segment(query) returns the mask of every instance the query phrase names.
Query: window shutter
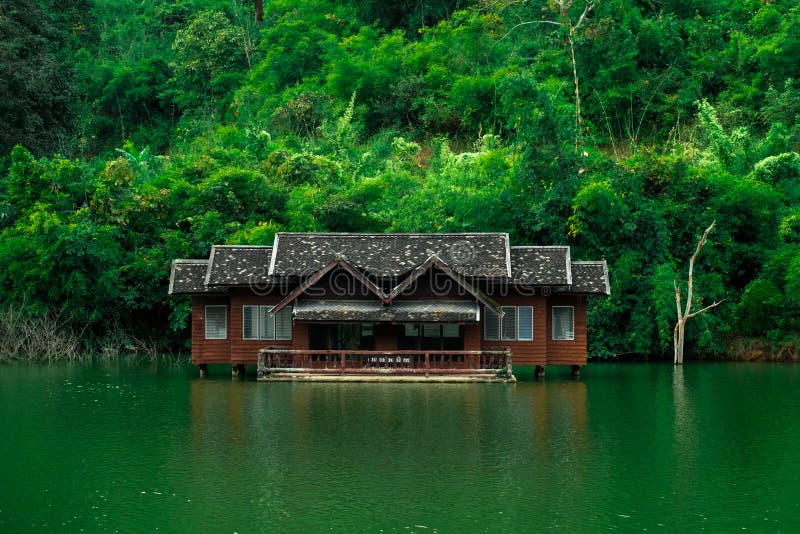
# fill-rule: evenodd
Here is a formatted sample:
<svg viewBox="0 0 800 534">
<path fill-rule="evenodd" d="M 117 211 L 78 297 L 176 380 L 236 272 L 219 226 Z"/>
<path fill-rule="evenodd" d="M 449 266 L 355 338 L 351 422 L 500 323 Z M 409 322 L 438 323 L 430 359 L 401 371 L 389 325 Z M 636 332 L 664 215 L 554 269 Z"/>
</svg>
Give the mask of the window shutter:
<svg viewBox="0 0 800 534">
<path fill-rule="evenodd" d="M 260 328 L 259 337 L 263 340 L 275 340 L 275 316 L 269 314 L 273 307 L 274 306 L 260 306 Z"/>
<path fill-rule="evenodd" d="M 574 340 L 574 307 L 570 306 L 555 306 L 552 308 L 553 324 L 553 340 Z"/>
<path fill-rule="evenodd" d="M 292 340 L 292 311 L 290 307 L 285 307 L 275 315 L 275 339 L 280 340 Z"/>
<path fill-rule="evenodd" d="M 433 338 L 434 337 L 441 337 L 441 330 L 439 324 L 434 324 L 425 323 L 423 326 L 423 337 Z"/>
<path fill-rule="evenodd" d="M 443 324 L 442 329 L 443 337 L 450 338 L 458 338 L 460 335 L 460 324 Z"/>
<path fill-rule="evenodd" d="M 515 340 L 517 332 L 517 318 L 516 314 L 517 308 L 513 306 L 503 306 L 502 310 L 504 314 L 502 318 L 502 340 Z"/>
<path fill-rule="evenodd" d="M 243 319 L 243 339 L 248 340 L 253 340 L 258 339 L 258 306 L 246 305 L 242 309 Z"/>
<path fill-rule="evenodd" d="M 520 306 L 517 311 L 518 327 L 518 340 L 533 340 L 533 307 L 529 306 Z"/>
<path fill-rule="evenodd" d="M 409 323 L 404 324 L 404 335 L 407 337 L 418 337 L 419 333 L 419 329 L 417 324 Z"/>
<path fill-rule="evenodd" d="M 495 311 L 485 306 L 484 311 L 484 340 L 500 340 L 500 317 Z"/>
<path fill-rule="evenodd" d="M 227 306 L 221 305 L 211 305 L 205 307 L 205 339 L 227 339 Z"/>
</svg>

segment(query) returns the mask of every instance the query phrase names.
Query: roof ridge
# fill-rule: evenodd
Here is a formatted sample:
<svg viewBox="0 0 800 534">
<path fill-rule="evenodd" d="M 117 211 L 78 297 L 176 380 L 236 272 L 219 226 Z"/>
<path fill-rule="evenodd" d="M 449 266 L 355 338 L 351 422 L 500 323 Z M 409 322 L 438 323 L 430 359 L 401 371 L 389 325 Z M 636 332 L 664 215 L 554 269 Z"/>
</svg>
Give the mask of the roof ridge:
<svg viewBox="0 0 800 534">
<path fill-rule="evenodd" d="M 277 232 L 276 234 L 296 236 L 299 235 L 313 237 L 348 236 L 392 237 L 423 237 L 452 236 L 507 236 L 507 232 L 444 232 L 446 233 L 431 232 L 427 233 L 423 232 L 392 232 L 386 233 L 364 232 Z"/>
<path fill-rule="evenodd" d="M 227 245 L 212 245 L 213 248 L 273 248 L 274 245 L 229 245 L 225 244 Z"/>
<path fill-rule="evenodd" d="M 571 245 L 514 245 L 510 247 L 512 250 L 515 249 L 569 249 Z"/>
<path fill-rule="evenodd" d="M 200 264 L 207 263 L 209 259 L 184 259 L 180 258 L 182 259 L 175 259 L 174 258 L 173 263 L 194 264 Z"/>
</svg>

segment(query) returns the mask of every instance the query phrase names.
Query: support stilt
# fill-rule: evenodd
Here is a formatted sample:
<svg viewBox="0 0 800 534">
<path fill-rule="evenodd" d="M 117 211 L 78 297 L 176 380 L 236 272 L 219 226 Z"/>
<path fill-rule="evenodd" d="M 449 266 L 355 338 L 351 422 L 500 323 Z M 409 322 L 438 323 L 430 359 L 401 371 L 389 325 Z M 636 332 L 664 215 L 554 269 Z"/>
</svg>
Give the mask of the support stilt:
<svg viewBox="0 0 800 534">
<path fill-rule="evenodd" d="M 545 369 L 544 365 L 537 365 L 535 368 L 535 377 L 538 378 L 543 378 L 545 375 Z"/>
<path fill-rule="evenodd" d="M 199 364 L 198 366 L 199 372 L 201 377 L 204 377 L 208 375 L 208 373 L 207 364 Z"/>
<path fill-rule="evenodd" d="M 572 365 L 572 376 L 576 378 L 580 376 L 581 370 L 581 366 L 579 365 Z"/>
<path fill-rule="evenodd" d="M 246 373 L 244 364 L 232 364 L 232 377 L 237 378 L 244 378 L 244 377 Z"/>
</svg>

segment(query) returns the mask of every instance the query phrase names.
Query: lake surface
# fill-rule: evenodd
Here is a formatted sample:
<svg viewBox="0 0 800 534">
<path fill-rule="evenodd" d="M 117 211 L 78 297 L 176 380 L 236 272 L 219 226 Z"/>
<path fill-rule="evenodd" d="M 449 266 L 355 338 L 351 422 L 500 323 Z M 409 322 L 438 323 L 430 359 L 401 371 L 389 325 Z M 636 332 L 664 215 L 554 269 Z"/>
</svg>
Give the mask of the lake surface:
<svg viewBox="0 0 800 534">
<path fill-rule="evenodd" d="M 579 380 L 550 371 L 545 381 L 505 384 L 304 384 L 234 381 L 223 375 L 200 379 L 189 366 L 153 368 L 129 365 L 0 365 L 0 531 L 204 531 L 215 532 L 294 531 L 372 532 L 599 531 L 605 530 L 790 532 L 800 530 L 800 365 L 690 363 L 676 371 L 664 364 L 589 364 Z"/>
</svg>

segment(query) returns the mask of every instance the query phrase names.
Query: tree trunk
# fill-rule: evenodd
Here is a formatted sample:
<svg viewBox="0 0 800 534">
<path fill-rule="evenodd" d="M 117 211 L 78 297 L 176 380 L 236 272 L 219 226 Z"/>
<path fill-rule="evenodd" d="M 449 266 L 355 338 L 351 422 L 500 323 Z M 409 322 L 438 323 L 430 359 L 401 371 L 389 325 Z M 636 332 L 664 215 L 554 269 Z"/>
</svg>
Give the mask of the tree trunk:
<svg viewBox="0 0 800 534">
<path fill-rule="evenodd" d="M 674 330 L 674 365 L 681 365 L 683 361 L 685 330 L 685 324 L 688 319 L 719 305 L 722 301 L 716 302 L 695 312 L 691 312 L 693 295 L 693 275 L 694 263 L 702 248 L 706 244 L 708 235 L 715 225 L 715 220 L 704 232 L 698 241 L 696 249 L 690 259 L 687 284 L 687 292 L 685 309 L 682 309 L 681 296 L 681 292 L 676 280 L 674 280 L 674 284 L 677 313 L 677 321 Z"/>
<path fill-rule="evenodd" d="M 254 4 L 255 20 L 258 23 L 262 22 L 263 18 L 263 0 L 254 0 Z"/>
</svg>

